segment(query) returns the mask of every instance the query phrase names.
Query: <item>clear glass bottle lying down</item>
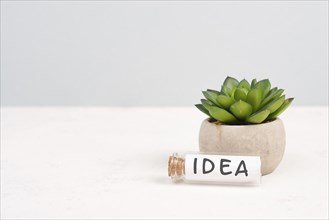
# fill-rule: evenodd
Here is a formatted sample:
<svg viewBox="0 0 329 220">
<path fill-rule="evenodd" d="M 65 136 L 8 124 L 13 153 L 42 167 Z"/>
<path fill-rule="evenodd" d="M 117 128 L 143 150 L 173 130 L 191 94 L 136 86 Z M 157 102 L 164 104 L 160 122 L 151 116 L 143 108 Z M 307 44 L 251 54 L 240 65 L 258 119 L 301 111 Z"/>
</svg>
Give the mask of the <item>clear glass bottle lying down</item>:
<svg viewBox="0 0 329 220">
<path fill-rule="evenodd" d="M 259 185 L 261 181 L 261 161 L 259 156 L 226 155 L 210 154 L 208 153 L 190 152 L 183 155 L 179 155 L 176 153 L 169 157 L 168 164 L 168 174 L 174 183 L 180 180 L 190 183 L 201 183 L 245 185 Z"/>
</svg>

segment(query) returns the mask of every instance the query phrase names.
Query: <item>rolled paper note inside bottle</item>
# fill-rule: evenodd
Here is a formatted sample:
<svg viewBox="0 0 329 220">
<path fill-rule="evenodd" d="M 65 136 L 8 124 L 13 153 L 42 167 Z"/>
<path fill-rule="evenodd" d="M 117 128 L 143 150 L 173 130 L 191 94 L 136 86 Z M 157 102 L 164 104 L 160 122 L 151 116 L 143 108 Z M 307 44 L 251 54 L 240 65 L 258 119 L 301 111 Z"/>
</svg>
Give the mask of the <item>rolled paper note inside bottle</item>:
<svg viewBox="0 0 329 220">
<path fill-rule="evenodd" d="M 261 161 L 259 156 L 225 155 L 212 154 L 194 153 L 188 153 L 184 155 L 179 155 L 176 153 L 169 157 L 168 166 L 168 174 L 174 182 L 181 180 L 192 183 L 237 184 L 260 184 L 261 176 Z"/>
</svg>

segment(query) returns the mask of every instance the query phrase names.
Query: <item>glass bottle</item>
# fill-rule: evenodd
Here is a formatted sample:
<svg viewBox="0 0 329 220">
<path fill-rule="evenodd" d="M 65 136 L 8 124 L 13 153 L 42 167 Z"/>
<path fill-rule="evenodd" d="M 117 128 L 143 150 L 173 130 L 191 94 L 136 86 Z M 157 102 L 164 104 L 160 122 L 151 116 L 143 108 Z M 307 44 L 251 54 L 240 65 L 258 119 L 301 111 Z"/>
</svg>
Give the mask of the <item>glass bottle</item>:
<svg viewBox="0 0 329 220">
<path fill-rule="evenodd" d="M 174 183 L 180 180 L 190 183 L 202 183 L 225 184 L 246 184 L 255 185 L 260 184 L 261 178 L 261 161 L 259 156 L 226 155 L 222 155 L 205 153 L 193 153 L 193 152 L 180 155 L 176 153 L 169 157 L 168 164 L 168 174 Z"/>
</svg>

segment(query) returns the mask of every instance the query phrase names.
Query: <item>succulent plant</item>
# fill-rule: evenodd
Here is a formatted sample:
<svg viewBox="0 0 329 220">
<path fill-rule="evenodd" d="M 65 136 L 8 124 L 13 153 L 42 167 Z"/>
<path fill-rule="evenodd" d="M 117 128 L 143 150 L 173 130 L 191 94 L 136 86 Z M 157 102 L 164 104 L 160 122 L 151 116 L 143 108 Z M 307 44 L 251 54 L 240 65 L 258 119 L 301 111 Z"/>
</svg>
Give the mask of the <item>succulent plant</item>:
<svg viewBox="0 0 329 220">
<path fill-rule="evenodd" d="M 201 99 L 201 104 L 194 105 L 201 111 L 207 115 L 212 119 L 226 124 L 232 124 L 236 125 L 243 124 L 257 124 L 271 121 L 278 117 L 281 113 L 287 109 L 293 100 L 293 98 L 285 99 L 285 95 L 282 95 L 284 90 L 276 87 L 272 88 L 269 80 L 265 79 L 257 82 L 254 78 L 251 83 L 244 79 L 240 81 L 232 77 L 228 76 L 225 80 L 220 91 L 210 89 L 202 92 L 206 99 Z"/>
</svg>

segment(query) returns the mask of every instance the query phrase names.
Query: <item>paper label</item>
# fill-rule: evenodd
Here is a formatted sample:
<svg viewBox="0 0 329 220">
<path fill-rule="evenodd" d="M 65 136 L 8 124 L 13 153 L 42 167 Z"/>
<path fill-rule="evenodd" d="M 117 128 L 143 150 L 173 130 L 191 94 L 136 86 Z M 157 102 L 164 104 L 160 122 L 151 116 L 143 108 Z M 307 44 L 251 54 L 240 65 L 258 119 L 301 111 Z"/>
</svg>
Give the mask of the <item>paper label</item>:
<svg viewBox="0 0 329 220">
<path fill-rule="evenodd" d="M 212 182 L 235 183 L 252 183 L 259 184 L 261 175 L 261 162 L 260 157 L 256 156 L 243 156 L 221 155 L 194 154 L 193 154 L 185 154 L 185 179 L 189 181 L 202 182 Z"/>
</svg>

